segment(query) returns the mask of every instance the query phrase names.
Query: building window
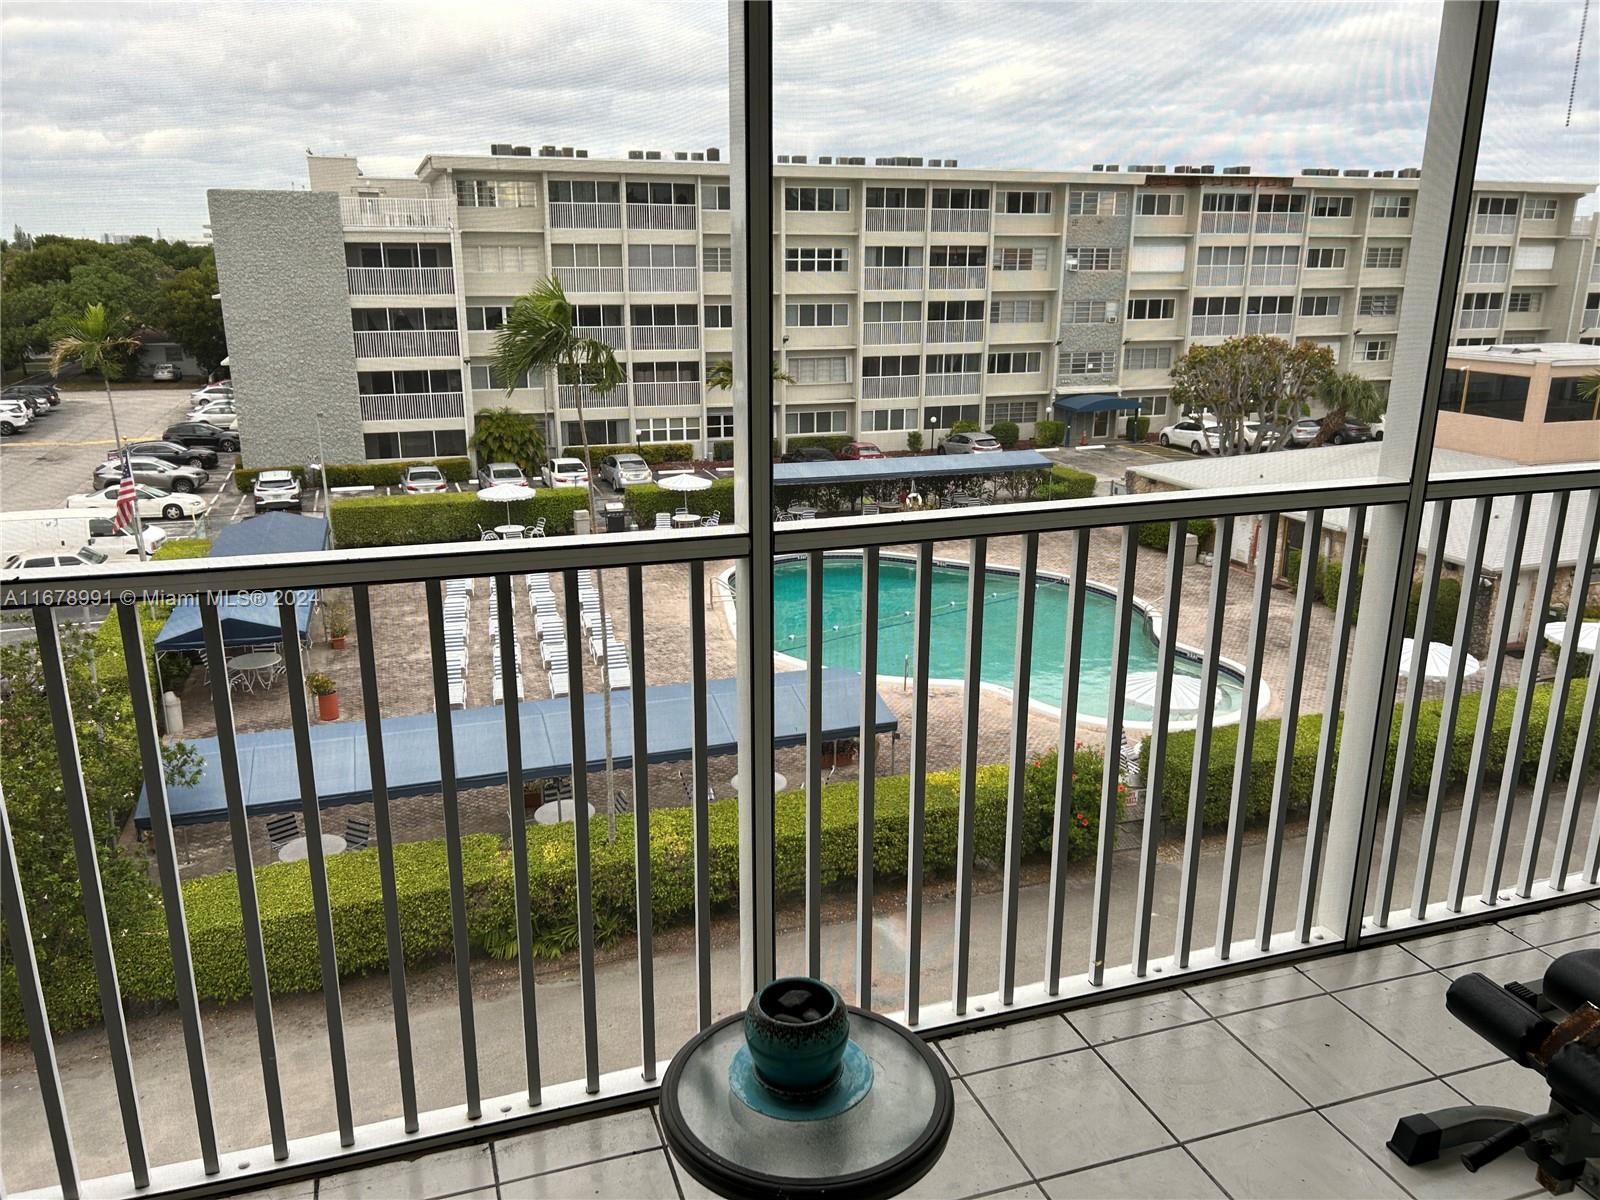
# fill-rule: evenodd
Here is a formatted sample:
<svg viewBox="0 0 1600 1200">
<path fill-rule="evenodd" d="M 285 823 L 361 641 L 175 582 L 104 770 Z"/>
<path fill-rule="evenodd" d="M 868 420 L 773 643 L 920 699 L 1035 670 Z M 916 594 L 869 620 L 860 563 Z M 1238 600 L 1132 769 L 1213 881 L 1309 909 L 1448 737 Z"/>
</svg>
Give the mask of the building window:
<svg viewBox="0 0 1600 1200">
<path fill-rule="evenodd" d="M 1140 414 L 1151 417 L 1164 416 L 1168 410 L 1168 393 L 1155 393 L 1155 394 L 1136 396 L 1140 406 Z"/>
<path fill-rule="evenodd" d="M 1205 192 L 1202 197 L 1202 211 L 1209 213 L 1246 213 L 1252 210 L 1252 195 L 1247 192 L 1213 192 Z"/>
<path fill-rule="evenodd" d="M 1041 271 L 1048 268 L 1048 250 L 1045 246 L 1027 246 L 995 247 L 994 269 L 998 271 Z"/>
<path fill-rule="evenodd" d="M 1379 339 L 1363 339 L 1357 348 L 1356 357 L 1357 361 L 1370 362 L 1388 361 L 1391 355 L 1392 341 L 1386 338 Z"/>
<path fill-rule="evenodd" d="M 708 273 L 727 273 L 731 271 L 731 246 L 705 245 L 702 252 L 703 270 Z"/>
<path fill-rule="evenodd" d="M 1554 377 L 1550 381 L 1545 418 L 1545 422 L 1600 421 L 1600 393 L 1586 397 L 1581 394 L 1582 376 Z"/>
<path fill-rule="evenodd" d="M 1305 195 L 1301 193 L 1271 193 L 1260 196 L 1257 208 L 1257 212 L 1270 213 L 1300 213 L 1305 211 Z"/>
<path fill-rule="evenodd" d="M 373 460 L 448 457 L 457 457 L 466 455 L 466 432 L 459 429 L 437 429 L 433 430 L 410 430 L 399 432 L 368 433 L 364 435 L 364 451 L 367 460 Z"/>
<path fill-rule="evenodd" d="M 1037 299 L 1020 299 L 1016 300 L 991 300 L 989 320 L 991 324 L 1026 324 L 1039 323 L 1044 320 L 1044 301 Z"/>
<path fill-rule="evenodd" d="M 863 378 L 892 377 L 914 377 L 920 374 L 920 358 L 915 355 L 889 355 L 885 356 L 868 356 L 863 359 Z"/>
<path fill-rule="evenodd" d="M 1354 207 L 1354 197 L 1349 195 L 1320 195 L 1313 198 L 1312 218 L 1328 219 L 1333 218 L 1347 218 L 1352 216 Z"/>
<path fill-rule="evenodd" d="M 945 301 L 930 300 L 927 307 L 927 314 L 930 322 L 961 322 L 968 321 L 981 322 L 983 314 L 983 302 L 978 300 L 965 301 L 961 300 Z"/>
<path fill-rule="evenodd" d="M 868 302 L 863 305 L 863 322 L 869 324 L 900 322 L 916 323 L 921 320 L 921 301 L 888 301 L 886 302 Z"/>
<path fill-rule="evenodd" d="M 1135 211 L 1137 215 L 1150 217 L 1161 216 L 1179 216 L 1185 213 L 1186 197 L 1182 192 L 1156 191 L 1148 191 L 1137 194 Z"/>
<path fill-rule="evenodd" d="M 1070 271 L 1089 272 L 1120 271 L 1125 268 L 1125 249 L 1121 247 L 1067 247 L 1063 256 L 1066 269 Z"/>
<path fill-rule="evenodd" d="M 1312 247 L 1307 250 L 1306 265 L 1307 269 L 1343 269 L 1346 261 L 1346 249 L 1341 247 Z"/>
<path fill-rule="evenodd" d="M 844 433 L 849 432 L 848 411 L 844 409 L 800 410 L 788 409 L 785 415 L 785 432 L 789 435 L 802 435 Z"/>
<path fill-rule="evenodd" d="M 1052 193 L 1047 190 L 1005 190 L 1000 193 L 997 210 L 1006 214 L 1037 215 L 1049 214 L 1052 210 Z"/>
<path fill-rule="evenodd" d="M 1060 367 L 1062 373 L 1068 375 L 1098 374 L 1108 372 L 1114 368 L 1111 351 L 1068 351 L 1061 354 Z"/>
<path fill-rule="evenodd" d="M 640 443 L 696 442 L 700 439 L 700 420 L 697 415 L 638 418 L 635 422 L 635 440 Z"/>
<path fill-rule="evenodd" d="M 1096 324 L 1115 323 L 1117 316 L 1117 301 L 1063 301 L 1061 320 L 1063 324 Z"/>
<path fill-rule="evenodd" d="M 1508 278 L 1511 259 L 1511 248 L 1507 246 L 1474 246 L 1469 248 L 1469 256 L 1466 277 L 1466 283 L 1504 283 Z"/>
<path fill-rule="evenodd" d="M 1535 331 L 1508 331 L 1502 334 L 1499 344 L 1505 345 L 1526 344 L 1537 344 L 1540 340 Z"/>
<path fill-rule="evenodd" d="M 1038 401 L 994 401 L 987 403 L 985 408 L 986 424 L 991 427 L 998 422 L 1006 421 L 1019 424 L 1031 423 L 1037 420 L 1038 412 Z"/>
<path fill-rule="evenodd" d="M 788 367 L 797 384 L 836 384 L 849 382 L 849 357 L 842 355 L 790 355 L 788 362 Z"/>
<path fill-rule="evenodd" d="M 803 273 L 824 272 L 842 273 L 848 269 L 847 249 L 837 247 L 787 248 L 785 263 L 786 271 Z"/>
<path fill-rule="evenodd" d="M 1374 197 L 1371 209 L 1371 216 L 1375 219 L 1407 219 L 1411 213 L 1412 197 L 1408 194 L 1382 194 Z"/>
<path fill-rule="evenodd" d="M 549 196 L 552 203 L 594 203 L 617 204 L 620 199 L 619 185 L 615 182 L 588 180 L 552 180 L 549 186 Z"/>
<path fill-rule="evenodd" d="M 534 181 L 456 179 L 455 183 L 457 204 L 461 207 L 529 207 L 537 205 L 537 185 Z"/>
<path fill-rule="evenodd" d="M 470 375 L 472 386 L 475 391 L 491 390 L 503 392 L 507 390 L 503 377 L 494 365 L 484 364 L 473 364 L 470 369 Z M 537 386 L 533 381 L 532 371 L 525 373 L 511 390 L 527 387 Z"/>
<path fill-rule="evenodd" d="M 731 206 L 731 185 L 703 184 L 701 188 L 701 208 L 710 211 L 728 211 Z"/>
<path fill-rule="evenodd" d="M 1131 321 L 1156 320 L 1170 320 L 1175 314 L 1175 299 L 1171 297 L 1152 297 L 1148 298 L 1133 298 L 1128 301 L 1127 319 Z"/>
<path fill-rule="evenodd" d="M 1454 345 L 1460 347 L 1471 347 L 1488 346 L 1496 344 L 1496 339 L 1489 337 L 1460 337 L 1454 340 Z"/>
<path fill-rule="evenodd" d="M 500 305 L 490 305 L 488 306 L 467 306 L 466 311 L 468 331 L 476 331 L 498 330 L 504 322 L 507 307 Z"/>
<path fill-rule="evenodd" d="M 883 432 L 916 429 L 916 409 L 866 409 L 861 412 L 861 427 L 864 432 Z"/>
<path fill-rule="evenodd" d="M 911 267 L 916 268 L 922 266 L 922 248 L 902 246 L 867 246 L 866 251 L 868 268 L 885 267 Z"/>
<path fill-rule="evenodd" d="M 980 355 L 975 353 L 964 354 L 960 353 L 945 353 L 926 355 L 926 371 L 927 375 L 952 374 L 977 374 L 980 369 Z"/>
<path fill-rule="evenodd" d="M 1463 312 L 1474 311 L 1499 311 L 1502 305 L 1502 297 L 1500 293 L 1488 292 L 1474 292 L 1463 294 L 1461 307 Z"/>
<path fill-rule="evenodd" d="M 1127 192 L 1119 191 L 1071 188 L 1068 194 L 1068 216 L 1122 216 L 1128 213 L 1129 196 Z"/>
<path fill-rule="evenodd" d="M 922 188 L 884 187 L 867 187 L 866 192 L 866 208 L 921 209 L 926 206 L 926 190 Z"/>
<path fill-rule="evenodd" d="M 729 329 L 733 327 L 732 307 L 731 303 L 708 304 L 704 307 L 704 326 L 709 329 Z"/>
<path fill-rule="evenodd" d="M 557 243 L 552 245 L 552 265 L 556 267 L 620 267 L 622 262 L 621 247 L 616 245 L 576 243 Z"/>
<path fill-rule="evenodd" d="M 1527 221 L 1550 221 L 1555 219 L 1557 214 L 1557 200 L 1553 197 L 1532 197 L 1526 200 L 1523 211 L 1523 218 Z"/>
<path fill-rule="evenodd" d="M 1127 370 L 1143 370 L 1170 369 L 1173 359 L 1173 349 L 1169 346 L 1145 346 L 1129 345 L 1124 348 L 1123 367 Z"/>
<path fill-rule="evenodd" d="M 967 267 L 980 268 L 985 266 L 987 261 L 987 248 L 982 246 L 943 246 L 937 245 L 930 248 L 929 263 L 931 267 Z"/>
<path fill-rule="evenodd" d="M 1035 373 L 1040 369 L 1042 358 L 1040 351 L 1000 351 L 988 353 L 987 373 L 991 375 L 1029 373 Z"/>
<path fill-rule="evenodd" d="M 694 205 L 694 189 L 692 184 L 661 182 L 633 181 L 626 184 L 625 195 L 628 203 L 634 205 L 667 205 L 690 206 Z"/>
<path fill-rule="evenodd" d="M 840 327 L 849 324 L 849 307 L 847 303 L 790 303 L 785 307 L 785 326 L 793 328 L 826 327 Z"/>
<path fill-rule="evenodd" d="M 700 379 L 700 364 L 695 361 L 649 361 L 633 363 L 631 373 L 635 383 L 697 383 Z"/>
<path fill-rule="evenodd" d="M 1515 197 L 1479 197 L 1476 210 L 1479 215 L 1514 216 L 1518 213 L 1519 202 Z"/>
<path fill-rule="evenodd" d="M 462 390 L 462 379 L 460 371 L 455 369 L 432 369 L 434 370 L 358 371 L 358 390 L 360 395 L 381 395 L 458 392 Z"/>
<path fill-rule="evenodd" d="M 1464 375 L 1464 387 L 1459 379 L 1452 388 L 1448 379 L 1441 397 L 1441 410 L 1459 404 L 1459 411 L 1466 414 L 1519 422 L 1524 418 L 1529 385 L 1529 377 L 1471 370 L 1464 372 L 1453 372 L 1459 376 Z"/>
<path fill-rule="evenodd" d="M 1241 246 L 1202 246 L 1197 249 L 1195 283 L 1199 286 L 1233 286 L 1243 284 L 1245 276 L 1245 248 Z"/>
<path fill-rule="evenodd" d="M 711 410 L 706 413 L 706 436 L 711 439 L 731 439 L 735 434 L 734 415 L 732 410 Z"/>
<path fill-rule="evenodd" d="M 988 189 L 950 188 L 934 188 L 932 194 L 932 205 L 933 209 L 986 210 L 990 209 L 990 193 Z"/>
<path fill-rule="evenodd" d="M 805 187 L 785 187 L 785 207 L 786 211 L 807 212 L 817 211 L 828 212 L 842 212 L 850 210 L 850 190 L 843 187 Z"/>
<path fill-rule="evenodd" d="M 1336 317 L 1340 314 L 1341 298 L 1338 294 L 1308 294 L 1301 297 L 1300 316 L 1305 317 Z"/>
<path fill-rule="evenodd" d="M 518 244 L 479 243 L 463 246 L 463 259 L 468 270 L 486 273 L 510 272 L 536 269 L 536 252 L 533 247 L 525 248 Z"/>
<path fill-rule="evenodd" d="M 930 405 L 924 409 L 923 425 L 935 428 L 949 429 L 956 423 L 962 421 L 977 422 L 979 415 L 979 406 L 975 404 L 948 404 L 944 405 Z"/>
<path fill-rule="evenodd" d="M 692 304 L 635 304 L 630 307 L 630 322 L 634 328 L 657 328 L 692 327 L 698 324 L 696 306 Z"/>
<path fill-rule="evenodd" d="M 1535 313 L 1541 311 L 1542 299 L 1541 294 L 1536 292 L 1512 292 L 1509 296 L 1506 311 L 1516 313 Z"/>
<path fill-rule="evenodd" d="M 1382 292 L 1380 293 L 1365 293 L 1361 295 L 1358 305 L 1358 314 L 1364 316 L 1397 316 L 1400 298 L 1399 293 Z"/>
<path fill-rule="evenodd" d="M 1368 246 L 1365 253 L 1364 268 L 1369 269 L 1389 270 L 1400 269 L 1403 265 L 1404 251 L 1402 247 Z"/>
</svg>

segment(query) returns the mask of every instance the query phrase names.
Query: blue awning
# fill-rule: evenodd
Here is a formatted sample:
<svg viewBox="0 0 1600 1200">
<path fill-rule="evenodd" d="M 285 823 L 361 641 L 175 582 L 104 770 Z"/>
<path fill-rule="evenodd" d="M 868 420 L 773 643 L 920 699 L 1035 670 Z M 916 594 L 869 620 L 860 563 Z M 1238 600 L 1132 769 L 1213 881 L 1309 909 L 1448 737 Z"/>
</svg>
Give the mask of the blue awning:
<svg viewBox="0 0 1600 1200">
<path fill-rule="evenodd" d="M 291 728 L 237 735 L 241 791 L 248 814 L 299 811 L 302 802 Z M 365 724 L 349 721 L 314 725 L 309 731 L 320 807 L 370 802 L 371 794 Z M 382 720 L 384 763 L 391 796 L 437 795 L 442 789 L 435 715 L 431 712 Z M 498 706 L 452 711 L 457 786 L 464 789 L 503 785 L 507 778 L 504 708 Z M 569 700 L 558 699 L 523 702 L 519 707 L 524 781 L 572 775 Z M 693 747 L 691 687 L 687 682 L 646 688 L 649 763 L 689 760 Z M 190 740 L 201 761 L 201 775 L 193 786 L 169 786 L 169 807 L 175 825 L 226 820 L 227 811 L 217 738 Z M 858 736 L 862 677 L 853 671 L 823 668 L 822 734 L 825 741 Z M 778 673 L 774 680 L 774 745 L 803 745 L 807 735 L 806 674 L 801 671 Z M 712 756 L 736 754 L 740 711 L 734 678 L 710 680 L 707 687 L 707 745 Z M 622 769 L 632 765 L 631 691 L 612 692 L 613 762 Z M 584 696 L 588 773 L 604 770 L 603 695 L 594 692 Z M 876 698 L 876 731 L 897 732 L 898 721 L 881 697 Z M 149 800 L 142 790 L 134 815 L 137 828 L 149 829 Z"/>
<path fill-rule="evenodd" d="M 944 476 L 981 475 L 1025 471 L 1048 471 L 1053 464 L 1051 460 L 1030 449 L 969 454 L 913 456 L 855 461 L 847 460 L 778 464 L 773 467 L 773 487 L 870 483 L 893 479 L 916 479 Z"/>
<path fill-rule="evenodd" d="M 1052 408 L 1059 412 L 1068 414 L 1091 413 L 1114 411 L 1136 411 L 1141 406 L 1136 398 L 1097 393 L 1093 394 L 1061 395 L 1054 398 Z"/>
</svg>

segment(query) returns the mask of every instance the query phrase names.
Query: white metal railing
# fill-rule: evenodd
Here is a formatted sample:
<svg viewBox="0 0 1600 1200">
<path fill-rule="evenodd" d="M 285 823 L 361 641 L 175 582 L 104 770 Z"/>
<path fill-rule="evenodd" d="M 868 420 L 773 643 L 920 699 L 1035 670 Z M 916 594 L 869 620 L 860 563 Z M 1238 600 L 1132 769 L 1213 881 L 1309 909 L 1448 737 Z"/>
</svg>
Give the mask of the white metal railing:
<svg viewBox="0 0 1600 1200">
<path fill-rule="evenodd" d="M 673 382 L 636 382 L 632 384 L 634 406 L 639 407 L 652 407 L 682 405 L 696 405 L 700 403 L 702 384 L 697 381 L 677 381 Z"/>
<path fill-rule="evenodd" d="M 917 231 L 924 229 L 925 213 L 922 208 L 879 208 L 867 207 L 865 211 L 865 229 L 870 232 L 875 231 L 894 232 Z"/>
<path fill-rule="evenodd" d="M 688 349 L 698 348 L 700 343 L 699 328 L 695 326 L 642 326 L 636 325 L 631 328 L 630 336 L 633 348 L 639 350 Z"/>
<path fill-rule="evenodd" d="M 626 208 L 629 228 L 657 230 L 693 230 L 696 226 L 696 205 L 685 205 L 644 203 L 629 203 Z"/>
<path fill-rule="evenodd" d="M 1302 233 L 1305 228 L 1305 213 L 1292 213 L 1266 212 L 1256 214 L 1255 229 L 1258 233 L 1279 234 Z"/>
<path fill-rule="evenodd" d="M 581 399 L 585 408 L 626 407 L 629 403 L 629 383 L 624 382 L 604 394 L 596 392 L 593 387 L 586 385 L 582 387 Z M 562 409 L 575 409 L 579 406 L 580 390 L 576 385 L 558 385 L 558 403 Z"/>
<path fill-rule="evenodd" d="M 694 292 L 697 288 L 696 271 L 692 268 L 664 267 L 629 267 L 628 272 L 628 286 L 630 291 L 641 292 Z"/>
<path fill-rule="evenodd" d="M 1459 327 L 1465 329 L 1491 329 L 1500 327 L 1502 311 L 1497 308 L 1492 309 L 1465 309 L 1460 312 L 1458 323 Z"/>
<path fill-rule="evenodd" d="M 450 199 L 381 197 L 340 197 L 340 211 L 342 224 L 345 229 L 401 229 L 443 231 L 452 228 L 454 205 Z"/>
<path fill-rule="evenodd" d="M 1291 314 L 1257 314 L 1245 316 L 1244 332 L 1248 334 L 1277 335 L 1291 333 L 1294 319 Z"/>
<path fill-rule="evenodd" d="M 454 271 L 447 267 L 371 268 L 354 268 L 347 268 L 348 289 L 351 295 L 445 295 L 455 293 Z"/>
<path fill-rule="evenodd" d="M 1506 283 L 1509 277 L 1509 263 L 1500 262 L 1490 263 L 1469 263 L 1466 269 L 1466 283 Z"/>
<path fill-rule="evenodd" d="M 1198 265 L 1195 270 L 1195 285 L 1203 287 L 1208 286 L 1243 286 L 1245 278 L 1245 267 L 1241 265 Z"/>
<path fill-rule="evenodd" d="M 579 337 L 598 341 L 616 350 L 626 349 L 626 332 L 624 327 L 619 325 L 590 326 L 580 325 L 574 327 L 574 333 Z"/>
<path fill-rule="evenodd" d="M 989 230 L 991 214 L 989 209 L 955 209 L 933 208 L 931 215 L 931 230 L 935 232 L 984 232 Z"/>
<path fill-rule="evenodd" d="M 926 340 L 931 343 L 968 342 L 982 341 L 984 322 L 980 320 L 929 320 L 926 324 Z"/>
<path fill-rule="evenodd" d="M 920 321 L 893 321 L 891 322 L 867 322 L 863 324 L 863 342 L 867 345 L 895 345 L 920 344 L 922 338 Z"/>
<path fill-rule="evenodd" d="M 361 418 L 368 421 L 413 420 L 459 418 L 464 415 L 463 392 L 449 392 L 374 394 L 361 394 L 360 399 Z"/>
<path fill-rule="evenodd" d="M 983 266 L 943 267 L 934 266 L 929 268 L 928 277 L 928 290 L 965 290 L 974 289 L 981 290 L 986 287 L 987 271 Z"/>
<path fill-rule="evenodd" d="M 1293 286 L 1298 278 L 1299 268 L 1297 264 L 1262 264 L 1250 266 L 1249 283 L 1253 285 L 1272 285 Z"/>
<path fill-rule="evenodd" d="M 1226 315 L 1196 315 L 1191 317 L 1191 336 L 1230 336 L 1239 332 L 1241 318 L 1237 313 Z"/>
<path fill-rule="evenodd" d="M 899 375 L 895 376 L 863 376 L 861 380 L 861 394 L 864 399 L 902 398 L 918 396 L 920 380 L 919 375 Z"/>
<path fill-rule="evenodd" d="M 1600 256 L 1597 256 L 1590 269 L 1588 277 L 1590 283 L 1600 283 Z"/>
<path fill-rule="evenodd" d="M 869 290 L 898 290 L 921 291 L 923 286 L 923 270 L 920 266 L 906 267 L 881 267 L 867 266 L 865 270 L 864 287 Z"/>
<path fill-rule="evenodd" d="M 553 269 L 557 279 L 567 292 L 606 293 L 623 292 L 623 270 L 620 266 L 612 267 L 587 266 L 582 267 L 557 267 Z"/>
<path fill-rule="evenodd" d="M 1515 233 L 1518 219 L 1516 214 L 1475 214 L 1473 228 L 1474 233 L 1490 235 L 1507 235 Z"/>
<path fill-rule="evenodd" d="M 1202 212 L 1200 220 L 1200 232 L 1216 234 L 1241 234 L 1250 232 L 1252 214 L 1248 212 Z"/>
<path fill-rule="evenodd" d="M 458 330 L 389 330 L 385 331 L 354 331 L 355 357 L 458 357 L 460 352 Z"/>
<path fill-rule="evenodd" d="M 1600 308 L 1587 308 L 1583 310 L 1582 321 L 1582 329 L 1587 330 L 1594 329 L 1600 326 Z"/>
<path fill-rule="evenodd" d="M 621 205 L 617 203 L 589 202 L 563 202 L 551 201 L 549 207 L 551 226 L 555 228 L 608 229 L 621 227 Z"/>
<path fill-rule="evenodd" d="M 977 373 L 930 373 L 925 376 L 924 394 L 928 397 L 976 394 L 980 389 L 981 375 Z"/>
</svg>

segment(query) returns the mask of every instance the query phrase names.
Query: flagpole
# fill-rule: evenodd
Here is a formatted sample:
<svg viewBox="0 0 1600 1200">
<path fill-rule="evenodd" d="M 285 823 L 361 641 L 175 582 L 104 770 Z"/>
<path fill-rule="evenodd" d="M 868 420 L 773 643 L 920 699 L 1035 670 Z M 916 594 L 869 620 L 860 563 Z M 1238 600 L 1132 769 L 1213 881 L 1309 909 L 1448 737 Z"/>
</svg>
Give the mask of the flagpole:
<svg viewBox="0 0 1600 1200">
<path fill-rule="evenodd" d="M 106 394 L 117 452 L 124 471 L 131 476 L 131 467 L 121 436 L 109 377 L 102 372 L 106 389 Z M 132 510 L 137 549 L 140 561 L 148 561 L 148 554 L 143 535 L 142 521 L 139 512 L 137 492 Z"/>
</svg>

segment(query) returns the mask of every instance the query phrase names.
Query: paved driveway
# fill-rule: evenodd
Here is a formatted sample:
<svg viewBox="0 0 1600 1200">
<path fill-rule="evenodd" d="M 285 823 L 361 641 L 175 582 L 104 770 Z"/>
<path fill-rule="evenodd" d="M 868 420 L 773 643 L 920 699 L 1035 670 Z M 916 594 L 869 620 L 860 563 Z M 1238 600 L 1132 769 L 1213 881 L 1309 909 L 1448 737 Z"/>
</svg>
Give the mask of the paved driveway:
<svg viewBox="0 0 1600 1200">
<path fill-rule="evenodd" d="M 1052 448 L 1040 451 L 1046 456 L 1063 465 L 1095 474 L 1101 481 L 1096 494 L 1110 494 L 1110 483 L 1122 483 L 1129 468 L 1151 465 L 1159 461 L 1186 460 L 1192 456 L 1178 450 L 1153 444 L 1113 441 L 1100 446 Z"/>
</svg>

